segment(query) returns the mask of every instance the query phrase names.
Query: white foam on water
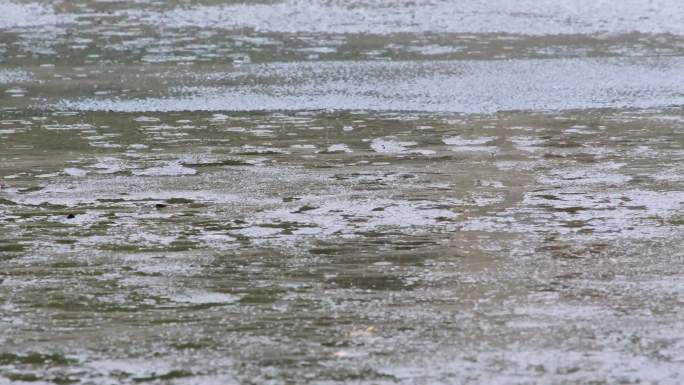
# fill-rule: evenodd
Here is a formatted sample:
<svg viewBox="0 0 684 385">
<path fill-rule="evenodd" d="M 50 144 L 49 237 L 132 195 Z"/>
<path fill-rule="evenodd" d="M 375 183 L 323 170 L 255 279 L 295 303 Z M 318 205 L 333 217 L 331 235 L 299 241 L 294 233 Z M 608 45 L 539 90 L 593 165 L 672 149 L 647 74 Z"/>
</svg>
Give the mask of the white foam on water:
<svg viewBox="0 0 684 385">
<path fill-rule="evenodd" d="M 45 129 L 50 130 L 78 130 L 89 131 L 94 129 L 95 127 L 93 125 L 87 124 L 54 124 L 52 125 L 48 125 L 44 126 Z"/>
<path fill-rule="evenodd" d="M 5 0 L 0 0 L 0 25 L 0 29 L 8 28 L 27 27 L 46 25 L 54 25 L 68 22 L 74 19 L 72 15 L 57 14 L 51 9 L 42 4 L 36 3 L 21 3 Z"/>
<path fill-rule="evenodd" d="M 597 165 L 587 167 L 561 168 L 563 169 L 552 170 L 546 175 L 539 177 L 538 181 L 543 184 L 568 186 L 607 185 L 615 185 L 620 186 L 632 180 L 631 176 L 616 172 L 625 164 L 610 162 L 605 162 Z"/>
<path fill-rule="evenodd" d="M 495 154 L 499 152 L 499 148 L 492 146 L 458 146 L 450 148 L 451 151 L 460 152 L 480 153 L 484 153 Z"/>
<path fill-rule="evenodd" d="M 162 235 L 140 231 L 132 234 L 126 234 L 127 242 L 133 243 L 141 245 L 158 245 L 167 246 L 174 242 L 177 239 L 176 236 L 170 235 Z"/>
<path fill-rule="evenodd" d="M 449 210 L 438 208 L 433 208 L 433 203 L 426 201 L 403 201 L 383 199 L 352 200 L 341 197 L 307 197 L 297 203 L 313 207 L 308 210 L 300 211 L 295 207 L 281 207 L 259 213 L 252 218 L 251 226 L 238 231 L 239 234 L 253 238 L 268 237 L 274 237 L 286 241 L 307 236 L 314 236 L 318 238 L 337 237 L 349 237 L 360 231 L 373 231 L 388 228 L 395 228 L 407 231 L 419 231 L 436 226 L 444 219 L 451 220 L 457 218 L 458 214 Z M 282 229 L 271 227 L 263 227 L 264 224 L 285 223 L 296 224 L 291 235 L 281 234 Z M 449 228 L 449 224 L 440 224 L 440 228 Z"/>
<path fill-rule="evenodd" d="M 215 233 L 202 233 L 191 238 L 195 239 L 201 242 L 208 247 L 210 247 L 213 249 L 228 249 L 233 248 L 238 246 L 235 244 L 236 238 L 225 234 Z"/>
<path fill-rule="evenodd" d="M 169 164 L 161 166 L 152 167 L 141 170 L 134 170 L 133 173 L 134 175 L 143 176 L 174 176 L 195 175 L 197 172 L 197 170 L 187 167 L 177 163 L 169 163 Z"/>
<path fill-rule="evenodd" d="M 526 136 L 515 136 L 508 139 L 515 145 L 515 147 L 519 150 L 527 152 L 535 152 L 540 150 L 540 147 L 545 141 L 536 137 Z"/>
<path fill-rule="evenodd" d="M 144 123 L 156 122 L 160 122 L 160 119 L 156 117 L 142 116 L 140 116 L 133 119 L 134 121 Z"/>
<path fill-rule="evenodd" d="M 337 152 L 352 153 L 353 151 L 345 144 L 333 144 L 329 146 L 328 145 L 327 152 Z"/>
<path fill-rule="evenodd" d="M 380 153 L 393 154 L 397 154 L 406 153 L 410 150 L 407 148 L 417 145 L 417 142 L 404 141 L 400 141 L 388 139 L 381 138 L 377 138 L 372 141 L 370 146 L 373 151 Z"/>
<path fill-rule="evenodd" d="M 239 230 L 235 233 L 245 236 L 253 238 L 267 237 L 271 237 L 280 234 L 283 230 L 280 228 L 269 227 L 257 226 L 251 226 Z"/>
<path fill-rule="evenodd" d="M 85 170 L 78 168 L 64 168 L 63 173 L 69 176 L 76 177 L 82 177 L 88 174 L 89 173 Z"/>
<path fill-rule="evenodd" d="M 521 110 L 550 111 L 586 108 L 653 108 L 684 104 L 684 92 L 681 87 L 684 77 L 684 57 L 661 57 L 657 58 L 595 58 L 493 61 L 436 61 L 380 62 L 369 61 L 268 63 L 240 66 L 232 72 L 208 76 L 204 83 L 230 79 L 235 86 L 206 86 L 167 90 L 168 96 L 139 99 L 100 99 L 65 100 L 52 107 L 77 110 L 126 112 L 306 110 L 424 111 L 433 112 L 492 113 L 499 111 Z"/>
<path fill-rule="evenodd" d="M 654 180 L 660 181 L 679 182 L 684 181 L 684 167 L 673 167 L 671 168 L 667 168 L 659 171 L 654 174 L 649 174 Z"/>
<path fill-rule="evenodd" d="M 316 149 L 316 146 L 311 144 L 295 144 L 290 146 L 291 148 L 302 149 Z"/>
<path fill-rule="evenodd" d="M 604 192 L 590 191 L 582 185 L 546 189 L 542 195 L 538 192 L 526 193 L 519 207 L 512 208 L 506 211 L 507 215 L 501 215 L 497 217 L 482 217 L 469 219 L 463 226 L 463 230 L 476 231 L 499 231 L 525 233 L 545 232 L 551 229 L 560 234 L 572 234 L 580 228 L 567 227 L 567 221 L 584 222 L 583 228 L 591 229 L 591 234 L 583 234 L 584 239 L 607 237 L 614 240 L 618 238 L 641 239 L 667 238 L 676 234 L 678 230 L 669 226 L 663 226 L 660 221 L 669 219 L 679 214 L 684 206 L 684 193 L 679 191 L 667 191 L 661 192 L 635 189 L 623 190 L 618 193 L 608 190 Z M 557 198 L 549 201 L 543 195 L 552 195 Z"/>
<path fill-rule="evenodd" d="M 162 359 L 152 360 L 146 358 L 144 359 L 109 359 L 90 362 L 88 366 L 104 375 L 108 375 L 112 373 L 125 373 L 135 378 L 144 378 L 152 376 L 161 375 L 170 372 L 173 368 L 172 363 Z"/>
<path fill-rule="evenodd" d="M 226 5 L 185 7 L 158 13 L 132 13 L 139 19 L 151 24 L 182 28 L 187 27 L 237 29 L 253 29 L 258 32 L 313 33 L 367 33 L 380 34 L 403 33 L 506 33 L 530 35 L 607 33 L 614 34 L 634 32 L 684 34 L 684 3 L 676 0 L 624 0 L 617 3 L 613 1 L 578 0 L 568 1 L 546 0 L 525 0 L 519 1 L 497 0 L 438 0 L 417 2 L 404 0 L 397 1 L 385 0 L 285 0 L 271 3 L 242 3 Z"/>
<path fill-rule="evenodd" d="M 50 219 L 52 221 L 58 222 L 70 225 L 87 226 L 92 225 L 96 223 L 101 220 L 101 213 L 94 211 L 87 211 L 87 212 L 74 215 L 73 219 L 63 215 L 55 216 L 51 216 Z"/>
<path fill-rule="evenodd" d="M 442 142 L 448 145 L 466 146 L 475 145 L 480 145 L 488 143 L 496 139 L 496 137 L 489 137 L 491 136 L 467 139 L 460 136 L 455 136 L 451 137 L 443 137 Z"/>
<path fill-rule="evenodd" d="M 6 69 L 0 69 L 0 84 L 14 83 L 19 82 L 25 82 L 29 81 L 33 78 L 31 74 L 27 72 L 22 70 Z M 0 25 L 2 22 L 2 18 L 0 18 Z"/>
<path fill-rule="evenodd" d="M 228 304 L 236 302 L 240 300 L 239 296 L 223 293 L 219 293 L 194 290 L 190 290 L 173 296 L 170 299 L 175 302 L 194 304 Z"/>
<path fill-rule="evenodd" d="M 111 174 L 124 171 L 130 169 L 131 167 L 127 162 L 121 159 L 113 157 L 102 157 L 97 159 L 97 162 L 91 165 L 90 167 L 96 169 L 96 173 L 101 174 Z"/>
</svg>

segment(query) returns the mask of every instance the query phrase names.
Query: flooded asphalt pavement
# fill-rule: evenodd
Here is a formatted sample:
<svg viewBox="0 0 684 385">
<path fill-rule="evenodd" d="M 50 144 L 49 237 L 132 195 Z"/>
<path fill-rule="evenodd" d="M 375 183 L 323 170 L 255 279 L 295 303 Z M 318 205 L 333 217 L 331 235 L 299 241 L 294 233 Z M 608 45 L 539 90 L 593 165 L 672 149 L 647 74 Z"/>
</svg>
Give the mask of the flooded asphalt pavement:
<svg viewBox="0 0 684 385">
<path fill-rule="evenodd" d="M 0 384 L 302 384 L 682 384 L 684 373 L 684 3 L 677 1 L 515 1 L 322 1 L 46 1 L 0 0 Z"/>
</svg>

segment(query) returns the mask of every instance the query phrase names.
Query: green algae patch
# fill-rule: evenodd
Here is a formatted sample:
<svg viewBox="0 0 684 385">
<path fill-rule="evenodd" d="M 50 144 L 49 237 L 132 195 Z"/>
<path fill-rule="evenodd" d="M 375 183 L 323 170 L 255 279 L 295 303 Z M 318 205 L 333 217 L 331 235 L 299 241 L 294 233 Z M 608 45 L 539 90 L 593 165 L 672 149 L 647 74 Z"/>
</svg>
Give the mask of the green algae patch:
<svg viewBox="0 0 684 385">
<path fill-rule="evenodd" d="M 76 363 L 76 360 L 67 358 L 60 354 L 55 353 L 49 354 L 34 352 L 22 355 L 11 353 L 0 353 L 0 365 L 68 365 Z"/>
<path fill-rule="evenodd" d="M 27 246 L 22 244 L 16 243 L 0 243 L 0 253 L 14 253 L 26 251 L 27 247 Z"/>
<path fill-rule="evenodd" d="M 178 378 L 189 377 L 193 375 L 193 373 L 189 371 L 183 370 L 173 370 L 161 375 L 156 375 L 145 377 L 132 378 L 134 382 L 145 382 L 162 380 L 165 381 L 176 379 Z"/>
</svg>

